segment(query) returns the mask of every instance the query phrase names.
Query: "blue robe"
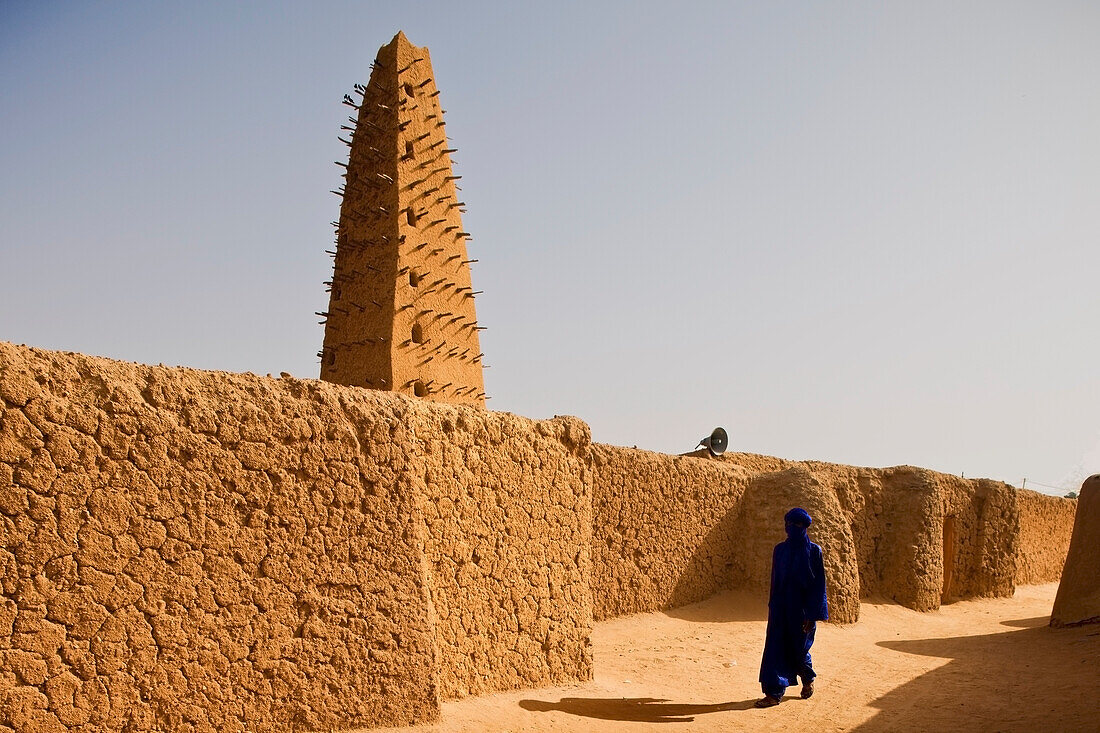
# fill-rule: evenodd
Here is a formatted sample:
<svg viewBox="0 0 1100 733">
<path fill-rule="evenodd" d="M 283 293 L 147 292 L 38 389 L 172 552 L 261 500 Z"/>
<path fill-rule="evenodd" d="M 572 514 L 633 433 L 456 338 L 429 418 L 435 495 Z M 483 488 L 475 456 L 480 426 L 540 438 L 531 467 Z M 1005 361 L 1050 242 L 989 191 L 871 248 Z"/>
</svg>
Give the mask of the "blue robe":
<svg viewBox="0 0 1100 733">
<path fill-rule="evenodd" d="M 804 684 L 816 676 L 811 664 L 810 648 L 813 644 L 817 621 L 828 619 L 822 551 L 819 546 L 809 541 L 804 528 L 794 527 L 787 541 L 778 544 L 773 551 L 771 586 L 766 637 L 759 678 L 764 693 L 781 699 L 787 686 L 797 683 L 796 676 L 801 676 Z M 804 621 L 811 621 L 809 633 L 803 631 Z"/>
</svg>

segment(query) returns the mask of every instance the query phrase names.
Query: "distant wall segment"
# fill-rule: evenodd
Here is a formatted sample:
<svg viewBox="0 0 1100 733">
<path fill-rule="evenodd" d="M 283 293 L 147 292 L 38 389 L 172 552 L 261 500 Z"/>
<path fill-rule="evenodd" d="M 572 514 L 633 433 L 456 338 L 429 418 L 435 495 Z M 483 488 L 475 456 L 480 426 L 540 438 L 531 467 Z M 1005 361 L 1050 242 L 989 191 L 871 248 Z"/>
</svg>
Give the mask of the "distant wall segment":
<svg viewBox="0 0 1100 733">
<path fill-rule="evenodd" d="M 1015 590 L 1018 558 L 1043 557 L 1047 567 L 1065 556 L 1065 545 L 1042 549 L 1038 534 L 1021 536 L 1020 525 L 1039 515 L 1064 534 L 1071 521 L 1056 497 L 1029 496 L 1023 509 L 1017 503 L 1018 490 L 997 481 L 965 479 L 910 466 L 879 469 L 733 453 L 715 459 L 700 455 L 674 456 L 596 444 L 592 450 L 593 504 L 593 594 L 595 618 L 666 609 L 699 600 L 727 588 L 768 589 L 772 546 L 784 539 L 782 516 L 792 506 L 802 506 L 815 518 L 809 536 L 824 548 L 832 619 L 841 622 L 857 621 L 860 599 L 884 599 L 927 612 L 955 599 L 983 596 L 1010 596 Z M 1045 582 L 1050 576 L 1031 574 L 1032 582 Z"/>
<path fill-rule="evenodd" d="M 1076 499 L 1054 497 L 1028 490 L 1020 490 L 1016 493 L 1019 512 L 1019 548 L 1015 581 L 1019 585 L 1054 582 L 1060 578 L 1071 540 L 1077 503 Z"/>
</svg>

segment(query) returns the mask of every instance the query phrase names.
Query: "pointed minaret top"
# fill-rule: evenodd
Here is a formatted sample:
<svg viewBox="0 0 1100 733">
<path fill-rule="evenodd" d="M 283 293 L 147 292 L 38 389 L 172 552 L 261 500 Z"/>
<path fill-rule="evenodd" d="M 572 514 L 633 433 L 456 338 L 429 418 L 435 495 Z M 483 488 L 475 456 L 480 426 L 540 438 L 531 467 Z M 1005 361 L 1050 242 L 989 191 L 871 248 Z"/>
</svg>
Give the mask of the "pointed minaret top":
<svg viewBox="0 0 1100 733">
<path fill-rule="evenodd" d="M 326 325 L 320 378 L 335 383 L 394 391 L 430 400 L 485 407 L 482 355 L 474 300 L 480 291 L 473 290 L 467 244 L 470 237 L 460 221 L 466 205 L 458 199 L 458 176 L 453 174 L 442 110 L 427 48 L 413 46 L 402 31 L 380 50 L 368 84 L 355 86 L 362 103 L 347 94 L 343 103 L 359 111 L 342 141 L 350 146 L 348 163 L 343 165 L 345 184 L 333 192 L 343 198 L 337 230 L 328 310 L 322 313 Z"/>
</svg>

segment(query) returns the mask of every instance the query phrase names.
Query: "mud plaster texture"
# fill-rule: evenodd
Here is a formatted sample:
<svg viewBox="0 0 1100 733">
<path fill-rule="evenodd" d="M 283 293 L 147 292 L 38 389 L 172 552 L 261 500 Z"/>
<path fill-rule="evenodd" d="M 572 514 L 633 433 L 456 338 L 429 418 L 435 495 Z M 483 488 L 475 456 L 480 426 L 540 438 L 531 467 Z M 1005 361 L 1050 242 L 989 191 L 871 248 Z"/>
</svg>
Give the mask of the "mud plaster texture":
<svg viewBox="0 0 1100 733">
<path fill-rule="evenodd" d="M 321 379 L 335 383 L 392 391 L 447 403 L 484 405 L 483 367 L 470 266 L 461 214 L 465 203 L 459 200 L 449 145 L 428 49 L 412 46 L 402 32 L 379 50 L 369 82 L 348 99 L 358 108 L 347 135 L 350 146 L 335 246 L 334 265 L 321 359 Z"/>
<path fill-rule="evenodd" d="M 3 597 L 0 601 L 0 731 L 204 731 L 308 729 L 403 724 L 436 718 L 441 694 L 588 677 L 591 672 L 588 642 L 591 627 L 586 565 L 591 523 L 581 464 L 588 445 L 588 428 L 573 418 L 540 423 L 466 407 L 438 406 L 391 394 L 308 381 L 153 367 L 0 344 L 0 520 Z M 480 613 L 506 587 L 512 606 Z M 469 508 L 494 492 L 492 510 L 474 518 Z"/>
<path fill-rule="evenodd" d="M 590 443 L 588 426 L 574 417 L 541 421 L 318 381 L 152 367 L 0 343 L 0 583 L 0 731 L 303 730 L 405 724 L 436 718 L 441 699 L 590 678 L 592 619 L 683 605 L 735 586 L 766 592 L 772 546 L 783 538 L 782 516 L 790 506 L 803 505 L 816 518 L 810 534 L 825 550 L 833 620 L 855 622 L 859 598 L 887 598 L 924 611 L 956 598 L 1011 595 L 1020 556 L 1039 557 L 1047 536 L 1019 531 L 1037 517 L 1057 527 L 1066 500 L 1022 493 L 996 481 L 966 480 L 913 467 L 873 469 L 741 454 L 712 458 L 667 455 Z"/>
<path fill-rule="evenodd" d="M 871 469 L 809 461 L 799 462 L 735 452 L 716 459 L 701 455 L 672 456 L 597 444 L 592 449 L 594 531 L 592 589 L 595 618 L 665 609 L 704 599 L 718 590 L 740 587 L 766 591 L 770 578 L 771 548 L 784 539 L 782 516 L 792 506 L 804 506 L 815 519 L 809 535 L 824 548 L 832 621 L 856 622 L 860 598 L 885 598 L 918 610 L 935 610 L 944 601 L 980 596 L 1006 596 L 1014 593 L 1019 520 L 1015 489 L 999 482 L 963 479 L 914 467 Z M 1037 513 L 1045 502 L 1051 496 L 1032 500 Z"/>
<path fill-rule="evenodd" d="M 590 440 L 588 425 L 573 417 L 536 422 L 508 414 L 445 405 L 421 406 L 417 430 L 424 452 L 424 486 L 420 491 L 427 531 L 426 544 L 441 666 L 441 693 L 447 698 L 589 678 L 592 665 L 590 645 L 591 613 L 589 550 L 592 520 L 586 461 Z"/>
<path fill-rule="evenodd" d="M 735 532 L 734 521 L 750 476 L 746 470 L 713 461 L 596 444 L 592 448 L 591 466 L 593 489 L 592 580 L 593 615 L 597 620 L 683 605 L 704 599 L 733 584 L 733 549 L 742 542 Z"/>
<path fill-rule="evenodd" d="M 1080 489 L 1072 535 L 1051 616 L 1050 625 L 1056 627 L 1100 622 L 1100 527 L 1100 473 L 1086 479 Z"/>
<path fill-rule="evenodd" d="M 1071 539 L 1078 500 L 1051 496 L 1025 489 L 1017 491 L 1017 501 L 1019 513 L 1019 536 L 1016 578 L 1016 585 L 1039 584 L 1058 581 L 1061 576 Z"/>
</svg>

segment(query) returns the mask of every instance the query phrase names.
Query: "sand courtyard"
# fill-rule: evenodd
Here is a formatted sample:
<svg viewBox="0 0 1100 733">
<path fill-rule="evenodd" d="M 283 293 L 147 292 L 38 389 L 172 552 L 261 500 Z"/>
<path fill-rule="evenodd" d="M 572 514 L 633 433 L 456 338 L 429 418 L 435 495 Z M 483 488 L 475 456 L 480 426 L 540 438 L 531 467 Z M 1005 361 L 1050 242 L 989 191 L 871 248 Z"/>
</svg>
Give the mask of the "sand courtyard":
<svg viewBox="0 0 1100 733">
<path fill-rule="evenodd" d="M 444 703 L 439 723 L 386 730 L 407 732 L 448 731 L 639 731 L 656 729 L 686 731 L 789 730 L 850 731 L 1096 731 L 1095 664 L 1100 658 L 1100 629 L 1094 625 L 1052 630 L 1047 625 L 1057 583 L 1019 587 L 1012 598 L 961 600 L 930 613 L 919 613 L 894 604 L 864 602 L 857 625 L 820 624 L 813 652 L 819 676 L 815 697 L 802 701 L 793 687 L 781 705 L 764 711 L 751 707 L 760 694 L 757 675 L 766 619 L 766 602 L 756 595 L 735 591 L 665 613 L 637 614 L 597 623 L 593 632 L 594 678 L 587 683 L 508 692 Z"/>
</svg>

